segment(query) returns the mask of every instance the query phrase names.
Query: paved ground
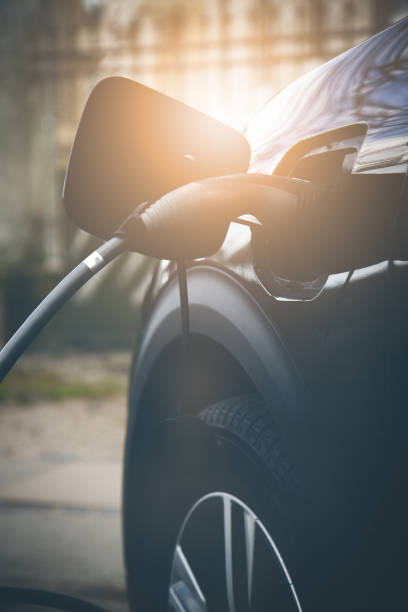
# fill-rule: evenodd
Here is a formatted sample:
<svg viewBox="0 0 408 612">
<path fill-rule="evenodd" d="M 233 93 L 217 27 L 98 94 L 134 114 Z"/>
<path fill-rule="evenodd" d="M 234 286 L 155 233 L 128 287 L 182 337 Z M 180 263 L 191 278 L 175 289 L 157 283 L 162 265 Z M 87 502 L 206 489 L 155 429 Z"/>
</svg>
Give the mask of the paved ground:
<svg viewBox="0 0 408 612">
<path fill-rule="evenodd" d="M 103 606 L 110 610 L 120 612 L 127 610 L 121 552 L 120 527 L 120 514 L 116 511 L 101 511 L 84 508 L 80 510 L 41 508 L 37 508 L 26 505 L 19 507 L 1 505 L 0 510 L 0 561 L 1 583 L 16 586 L 43 588 L 59 591 L 78 596 Z"/>
<path fill-rule="evenodd" d="M 127 611 L 122 558 L 120 510 L 121 465 L 125 425 L 126 403 L 124 396 L 108 400 L 72 400 L 54 403 L 45 402 L 27 406 L 2 405 L 0 411 L 0 584 L 46 588 L 80 596 L 118 612 Z M 82 368 L 75 359 L 76 367 Z M 67 367 L 60 363 L 56 367 Z"/>
</svg>

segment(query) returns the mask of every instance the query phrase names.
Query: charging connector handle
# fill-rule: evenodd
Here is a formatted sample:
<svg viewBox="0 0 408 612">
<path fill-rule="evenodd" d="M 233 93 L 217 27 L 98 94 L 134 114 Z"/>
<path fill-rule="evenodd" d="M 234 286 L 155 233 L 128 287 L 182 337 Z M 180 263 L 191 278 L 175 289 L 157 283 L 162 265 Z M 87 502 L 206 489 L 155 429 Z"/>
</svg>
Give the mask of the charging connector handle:
<svg viewBox="0 0 408 612">
<path fill-rule="evenodd" d="M 126 237 L 129 249 L 155 258 L 182 261 L 187 261 L 212 255 L 219 250 L 225 238 L 230 222 L 241 215 L 249 213 L 255 215 L 270 231 L 272 236 L 291 232 L 296 219 L 299 203 L 313 196 L 317 188 L 307 181 L 291 178 L 253 174 L 247 174 L 203 179 L 182 186 L 166 194 L 151 204 L 145 203 L 134 211 L 122 224 L 116 233 L 117 236 Z"/>
<path fill-rule="evenodd" d="M 105 243 L 85 259 L 60 281 L 60 282 L 44 299 L 31 314 L 9 340 L 0 353 L 0 382 L 2 381 L 18 359 L 56 312 L 93 276 L 124 251 L 128 248 L 124 239 L 114 237 Z"/>
</svg>

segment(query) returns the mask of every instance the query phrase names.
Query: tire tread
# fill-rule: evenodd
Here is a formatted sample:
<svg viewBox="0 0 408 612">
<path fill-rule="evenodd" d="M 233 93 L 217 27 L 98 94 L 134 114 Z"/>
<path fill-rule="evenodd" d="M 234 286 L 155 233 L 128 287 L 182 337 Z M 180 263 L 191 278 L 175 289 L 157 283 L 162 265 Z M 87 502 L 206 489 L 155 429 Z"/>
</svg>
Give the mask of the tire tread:
<svg viewBox="0 0 408 612">
<path fill-rule="evenodd" d="M 254 394 L 247 394 L 232 397 L 222 400 L 205 408 L 198 415 L 208 426 L 223 430 L 235 436 L 255 453 L 271 474 L 279 488 L 292 491 L 298 489 L 299 485 L 294 469 L 289 460 L 285 451 L 282 437 L 278 431 L 270 411 L 260 397 Z"/>
</svg>

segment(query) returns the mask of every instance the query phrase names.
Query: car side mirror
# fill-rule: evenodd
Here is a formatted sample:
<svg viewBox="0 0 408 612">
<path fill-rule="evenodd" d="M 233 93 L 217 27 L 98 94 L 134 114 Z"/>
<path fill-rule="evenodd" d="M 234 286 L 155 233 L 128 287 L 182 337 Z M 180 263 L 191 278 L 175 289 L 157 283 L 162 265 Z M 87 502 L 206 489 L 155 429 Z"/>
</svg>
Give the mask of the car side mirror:
<svg viewBox="0 0 408 612">
<path fill-rule="evenodd" d="M 110 238 L 137 205 L 146 201 L 154 201 L 164 194 L 182 185 L 201 178 L 244 172 L 248 169 L 250 149 L 246 138 L 231 128 L 175 100 L 130 79 L 119 77 L 110 77 L 99 82 L 91 93 L 81 117 L 68 162 L 63 191 L 63 198 L 66 211 L 75 224 L 89 233 L 105 239 Z"/>
</svg>

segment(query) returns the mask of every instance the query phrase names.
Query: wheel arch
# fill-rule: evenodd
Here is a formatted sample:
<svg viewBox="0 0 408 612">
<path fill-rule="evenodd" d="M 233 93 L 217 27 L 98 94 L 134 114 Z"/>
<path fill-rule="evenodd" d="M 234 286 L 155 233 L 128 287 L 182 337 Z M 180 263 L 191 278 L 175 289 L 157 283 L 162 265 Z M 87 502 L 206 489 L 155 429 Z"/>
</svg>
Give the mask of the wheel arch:
<svg viewBox="0 0 408 612">
<path fill-rule="evenodd" d="M 224 396 L 249 390 L 258 392 L 268 406 L 293 460 L 311 474 L 314 455 L 318 454 L 319 428 L 314 418 L 307 390 L 278 330 L 253 297 L 240 282 L 220 269 L 203 265 L 191 268 L 188 272 L 188 284 L 191 334 L 190 355 L 195 374 L 192 378 L 195 395 L 193 412 L 203 404 L 220 399 Z M 169 416 L 169 412 L 160 413 L 165 403 L 174 406 L 178 348 L 181 327 L 178 286 L 175 279 L 161 293 L 149 319 L 133 364 L 129 397 L 129 415 L 126 448 L 126 464 L 139 436 L 154 418 Z M 205 381 L 210 379 L 212 384 L 206 387 Z M 199 390 L 207 392 L 200 397 Z M 173 397 L 165 402 L 169 394 Z"/>
<path fill-rule="evenodd" d="M 143 407 L 143 411 L 149 412 L 156 421 L 179 414 L 194 415 L 207 406 L 229 396 L 252 392 L 256 392 L 255 386 L 240 363 L 222 345 L 207 335 L 192 333 L 189 338 L 184 377 L 180 376 L 179 370 L 180 362 L 181 340 L 179 336 L 170 341 L 161 351 L 149 372 L 140 398 L 138 402 Z M 132 412 L 135 405 L 131 398 L 130 404 Z M 136 386 L 136 376 L 132 381 L 132 387 Z M 132 398 L 136 390 L 132 388 L 131 393 Z"/>
</svg>

